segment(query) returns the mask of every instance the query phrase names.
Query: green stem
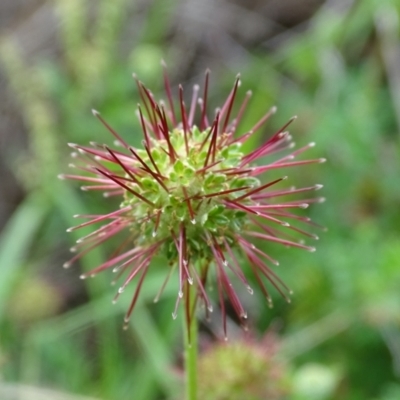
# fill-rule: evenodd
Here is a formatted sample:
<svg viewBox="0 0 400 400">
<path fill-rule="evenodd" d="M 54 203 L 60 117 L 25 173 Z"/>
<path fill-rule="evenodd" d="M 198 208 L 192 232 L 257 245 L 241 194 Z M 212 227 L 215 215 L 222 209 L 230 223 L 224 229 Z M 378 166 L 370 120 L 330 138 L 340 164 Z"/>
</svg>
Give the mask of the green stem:
<svg viewBox="0 0 400 400">
<path fill-rule="evenodd" d="M 198 342 L 198 328 L 194 310 L 195 310 L 196 295 L 193 292 L 193 288 L 190 288 L 188 284 L 185 289 L 189 291 L 185 297 L 187 314 L 184 320 L 184 327 L 185 359 L 186 390 L 186 400 L 197 400 L 197 364 Z M 189 314 L 191 318 L 187 318 Z"/>
</svg>

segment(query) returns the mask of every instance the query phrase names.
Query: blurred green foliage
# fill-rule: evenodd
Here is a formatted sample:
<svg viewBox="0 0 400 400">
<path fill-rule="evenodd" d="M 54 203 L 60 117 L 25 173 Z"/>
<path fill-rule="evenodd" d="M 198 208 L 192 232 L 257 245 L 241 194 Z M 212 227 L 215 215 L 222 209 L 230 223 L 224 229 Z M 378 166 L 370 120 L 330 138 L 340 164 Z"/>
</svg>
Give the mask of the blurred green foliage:
<svg viewBox="0 0 400 400">
<path fill-rule="evenodd" d="M 373 400 L 397 400 L 400 396 L 400 215 L 399 78 L 400 2 L 385 1 L 356 1 L 344 12 L 329 6 L 320 8 L 302 32 L 288 31 L 289 37 L 272 51 L 249 47 L 245 64 L 230 63 L 228 74 L 225 61 L 209 60 L 214 66 L 211 98 L 216 103 L 225 96 L 239 68 L 243 79 L 243 87 L 253 90 L 251 106 L 243 124 L 244 130 L 274 103 L 280 111 L 272 122 L 271 132 L 295 113 L 300 117 L 290 130 L 300 146 L 314 140 L 318 143 L 309 155 L 328 157 L 328 163 L 289 171 L 289 179 L 297 186 L 322 183 L 327 201 L 308 210 L 316 221 L 330 229 L 321 234 L 317 252 L 313 255 L 294 249 L 267 248 L 282 264 L 276 271 L 294 291 L 292 304 L 288 305 L 275 294 L 275 308 L 270 310 L 259 292 L 251 298 L 242 294 L 255 330 L 261 334 L 274 322 L 281 325 L 281 354 L 289 363 L 293 392 L 287 399 L 311 399 L 310 389 L 315 386 L 312 399 Z M 59 0 L 55 2 L 61 23 L 59 32 L 64 51 L 58 59 L 39 59 L 27 64 L 11 37 L 0 38 L 0 65 L 21 108 L 21 114 L 29 135 L 29 150 L 8 156 L 7 161 L 27 194 L 9 220 L 0 238 L 0 350 L 1 380 L 56 388 L 106 399 L 126 399 L 179 398 L 181 377 L 179 363 L 181 347 L 179 323 L 170 317 L 176 289 L 170 286 L 159 305 L 151 302 L 161 283 L 156 268 L 150 272 L 128 332 L 121 331 L 122 315 L 129 296 L 123 297 L 118 305 L 111 306 L 112 292 L 107 274 L 81 283 L 77 269 L 67 273 L 60 268 L 67 255 L 66 250 L 79 236 L 64 233 L 66 228 L 75 224 L 71 216 L 88 210 L 92 213 L 111 209 L 109 204 L 88 193 L 81 194 L 70 184 L 59 182 L 56 177 L 69 163 L 66 142 L 87 143 L 91 141 L 110 143 L 111 138 L 90 112 L 90 108 L 97 108 L 133 146 L 141 139 L 134 109 L 139 97 L 129 76 L 134 70 L 153 90 L 161 87 L 160 57 L 169 63 L 174 82 L 179 83 L 179 64 L 185 58 L 169 41 L 169 30 L 179 6 L 178 1 L 153 2 L 126 52 L 120 51 L 121 28 L 125 23 L 129 1 L 99 2 L 96 14 L 89 20 L 86 1 Z M 89 253 L 80 263 L 85 271 L 100 263 L 109 250 L 105 248 Z M 32 303 L 45 308 L 24 319 L 22 312 L 31 313 Z M 200 69 L 196 68 L 185 79 L 191 83 Z M 258 135 L 250 147 L 262 138 Z"/>
</svg>

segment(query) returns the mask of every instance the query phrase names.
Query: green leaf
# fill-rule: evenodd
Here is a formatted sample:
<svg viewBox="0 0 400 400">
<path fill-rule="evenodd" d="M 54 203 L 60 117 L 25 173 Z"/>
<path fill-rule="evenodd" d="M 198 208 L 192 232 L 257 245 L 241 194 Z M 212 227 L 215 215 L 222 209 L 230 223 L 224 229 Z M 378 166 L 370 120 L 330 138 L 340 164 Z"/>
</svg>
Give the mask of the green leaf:
<svg viewBox="0 0 400 400">
<path fill-rule="evenodd" d="M 20 205 L 8 222 L 4 230 L 0 239 L 0 317 L 5 307 L 7 297 L 12 288 L 14 280 L 19 270 L 25 259 L 30 247 L 37 238 L 36 233 L 48 211 L 48 207 L 42 196 L 33 191 Z"/>
</svg>

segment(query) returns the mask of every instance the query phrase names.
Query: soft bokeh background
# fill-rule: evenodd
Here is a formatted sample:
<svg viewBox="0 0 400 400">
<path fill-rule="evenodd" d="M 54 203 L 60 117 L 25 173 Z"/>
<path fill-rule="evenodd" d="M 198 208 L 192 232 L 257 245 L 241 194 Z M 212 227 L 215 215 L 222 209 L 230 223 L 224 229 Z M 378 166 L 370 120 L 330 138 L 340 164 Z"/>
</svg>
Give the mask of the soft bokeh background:
<svg viewBox="0 0 400 400">
<path fill-rule="evenodd" d="M 138 97 L 131 75 L 133 71 L 158 94 L 161 88 L 160 58 L 166 59 L 175 90 L 179 82 L 189 87 L 201 80 L 207 66 L 212 70 L 211 102 L 216 106 L 226 96 L 238 71 L 242 77 L 242 96 L 250 88 L 254 94 L 244 128 L 275 103 L 279 112 L 252 145 L 294 115 L 300 116 L 290 130 L 299 146 L 315 140 L 318 144 L 309 155 L 328 158 L 329 163 L 288 171 L 292 183 L 300 186 L 322 182 L 327 202 L 310 208 L 313 219 L 330 229 L 320 237 L 317 253 L 268 246 L 268 250 L 281 261 L 278 273 L 294 291 L 292 305 L 275 295 L 275 308 L 270 311 L 260 293 L 240 293 L 249 312 L 254 337 L 264 340 L 265 331 L 277 338 L 276 352 L 284 366 L 287 395 L 276 398 L 294 400 L 400 400 L 400 149 L 400 2 L 393 0 L 237 0 L 233 1 L 157 0 L 53 0 L 1 0 L 0 5 L 0 323 L 0 399 L 63 400 L 89 399 L 117 400 L 180 399 L 181 323 L 170 318 L 176 291 L 171 287 L 157 306 L 151 303 L 163 278 L 155 267 L 150 274 L 128 331 L 121 331 L 123 311 L 129 299 L 128 291 L 117 306 L 110 305 L 115 290 L 109 287 L 110 276 L 106 273 L 86 282 L 78 279 L 80 271 L 96 266 L 110 252 L 108 247 L 89 253 L 78 266 L 66 271 L 60 267 L 69 257 L 68 250 L 79 236 L 64 233 L 66 228 L 75 224 L 72 214 L 110 210 L 110 205 L 99 196 L 81 192 L 74 183 L 57 181 L 57 174 L 68 171 L 69 153 L 67 142 L 87 143 L 92 140 L 111 144 L 112 138 L 89 112 L 95 107 L 133 144 L 139 143 L 139 129 L 134 112 Z M 202 328 L 202 347 L 209 348 L 219 334 L 218 315 Z M 242 334 L 232 319 L 230 330 L 231 342 Z"/>
</svg>

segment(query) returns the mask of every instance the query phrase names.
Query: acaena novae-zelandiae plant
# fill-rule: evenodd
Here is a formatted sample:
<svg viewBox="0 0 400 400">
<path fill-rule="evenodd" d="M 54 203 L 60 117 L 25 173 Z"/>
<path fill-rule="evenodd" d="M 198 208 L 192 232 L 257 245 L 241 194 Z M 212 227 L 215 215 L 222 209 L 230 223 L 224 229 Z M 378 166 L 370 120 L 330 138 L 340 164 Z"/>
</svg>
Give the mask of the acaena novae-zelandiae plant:
<svg viewBox="0 0 400 400">
<path fill-rule="evenodd" d="M 241 133 L 238 129 L 252 93 L 247 92 L 239 107 L 233 107 L 240 84 L 239 76 L 223 105 L 212 113 L 208 108 L 209 72 L 205 73 L 205 82 L 201 95 L 199 85 L 194 86 L 188 107 L 184 101 L 184 88 L 180 85 L 176 99 L 173 94 L 165 68 L 164 79 L 166 102 L 156 100 L 152 93 L 135 77 L 141 101 L 137 111 L 143 137 L 142 148 L 134 148 L 111 127 L 96 110 L 92 112 L 114 137 L 117 148 L 91 142 L 89 146 L 71 144 L 75 161 L 70 165 L 78 174 L 64 174 L 59 176 L 84 182 L 83 190 L 102 191 L 105 198 L 117 195 L 121 200 L 120 207 L 103 215 L 75 215 L 88 220 L 67 230 L 71 231 L 93 225 L 93 232 L 79 240 L 72 250 L 78 253 L 63 266 L 67 267 L 94 248 L 119 234 L 121 238 L 118 248 L 106 262 L 81 276 L 82 280 L 109 269 L 117 274 L 114 282 L 121 281 L 114 302 L 130 283 L 135 287 L 133 297 L 125 316 L 125 324 L 128 323 L 154 256 L 161 253 L 169 263 L 154 265 L 165 280 L 155 298 L 157 302 L 171 276 L 180 281 L 173 315 L 175 319 L 181 299 L 194 299 L 185 303 L 187 326 L 189 326 L 197 303 L 204 303 L 206 312 L 212 312 L 212 301 L 207 290 L 207 282 L 215 277 L 224 330 L 226 336 L 226 312 L 224 298 L 228 298 L 240 320 L 247 319 L 247 314 L 231 282 L 232 277 L 241 282 L 249 292 L 253 292 L 241 267 L 243 261 L 250 267 L 259 288 L 271 305 L 270 284 L 289 302 L 290 291 L 270 266 L 279 263 L 267 253 L 267 243 L 291 246 L 314 252 L 315 247 L 306 245 L 290 233 L 299 233 L 312 239 L 319 238 L 300 225 L 315 225 L 309 218 L 296 214 L 296 210 L 307 208 L 310 203 L 321 202 L 323 198 L 293 200 L 292 195 L 305 192 L 313 192 L 321 188 L 319 184 L 303 188 L 284 187 L 287 168 L 325 162 L 324 158 L 297 160 L 314 142 L 296 150 L 287 129 L 295 116 L 253 151 L 245 153 L 241 147 L 254 133 L 260 130 L 277 108 L 273 107 L 249 130 Z M 282 170 L 282 176 L 276 179 L 269 178 L 273 170 Z M 262 250 L 251 242 L 255 239 L 266 241 Z M 258 165 L 267 155 L 269 160 L 267 164 Z"/>
</svg>

